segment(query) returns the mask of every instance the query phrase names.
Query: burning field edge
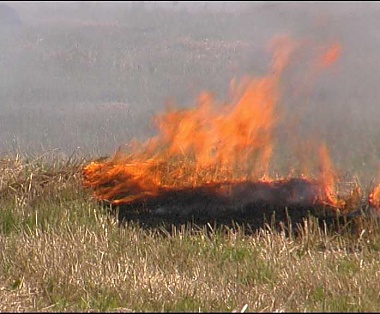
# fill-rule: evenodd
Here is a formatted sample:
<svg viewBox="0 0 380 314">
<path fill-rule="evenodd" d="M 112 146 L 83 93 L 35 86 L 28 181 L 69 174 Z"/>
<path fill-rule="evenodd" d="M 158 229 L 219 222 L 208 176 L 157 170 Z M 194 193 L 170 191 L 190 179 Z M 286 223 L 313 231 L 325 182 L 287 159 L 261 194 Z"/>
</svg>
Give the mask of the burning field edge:
<svg viewBox="0 0 380 314">
<path fill-rule="evenodd" d="M 202 224 L 218 221 L 222 223 L 233 221 L 248 223 L 257 228 L 269 217 L 275 216 L 280 221 L 289 220 L 298 223 L 310 214 L 324 219 L 366 217 L 380 217 L 380 185 L 365 197 L 358 184 L 348 186 L 341 182 L 324 141 L 314 140 L 317 148 L 312 150 L 312 157 L 317 156 L 317 162 L 310 156 L 301 156 L 301 176 L 294 176 L 292 164 L 288 176 L 271 177 L 271 163 L 275 150 L 275 130 L 279 121 L 278 109 L 287 68 L 291 67 L 295 53 L 301 49 L 303 44 L 287 36 L 278 36 L 268 45 L 274 57 L 267 75 L 257 78 L 246 77 L 239 83 L 233 79 L 231 83 L 231 98 L 223 104 L 209 92 L 200 93 L 194 108 L 178 109 L 172 103 L 163 114 L 154 117 L 159 134 L 143 143 L 134 141 L 129 144 L 127 152 L 117 151 L 112 158 L 90 162 L 83 170 L 84 186 L 93 190 L 94 198 L 118 208 L 120 220 L 136 219 L 147 224 L 155 224 L 161 221 L 177 224 L 190 221 Z M 327 46 L 311 61 L 308 76 L 312 82 L 322 73 L 338 62 L 343 50 L 339 42 Z"/>
<path fill-rule="evenodd" d="M 114 205 L 110 202 L 104 201 L 102 202 L 112 213 L 116 215 L 120 223 L 131 222 L 137 222 L 143 227 L 156 229 L 162 227 L 170 230 L 172 226 L 190 225 L 201 227 L 209 225 L 232 227 L 237 224 L 246 227 L 247 231 L 255 232 L 269 225 L 277 230 L 287 228 L 297 232 L 297 228 L 309 217 L 317 217 L 323 227 L 324 223 L 331 231 L 339 231 L 340 227 L 359 220 L 369 220 L 379 218 L 378 211 L 360 198 L 350 197 L 350 209 L 338 209 L 322 202 L 296 199 L 284 201 L 283 197 L 291 195 L 298 188 L 309 189 L 313 186 L 307 181 L 300 179 L 291 179 L 270 184 L 263 182 L 255 182 L 227 183 L 200 187 L 166 191 L 155 197 L 144 197 L 131 203 Z"/>
</svg>

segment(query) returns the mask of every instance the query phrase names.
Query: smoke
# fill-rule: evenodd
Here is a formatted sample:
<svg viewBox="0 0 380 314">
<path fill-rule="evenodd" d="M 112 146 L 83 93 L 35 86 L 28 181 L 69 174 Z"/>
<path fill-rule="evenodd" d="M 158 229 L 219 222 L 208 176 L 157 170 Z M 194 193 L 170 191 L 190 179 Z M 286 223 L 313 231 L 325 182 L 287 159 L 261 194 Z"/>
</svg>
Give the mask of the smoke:
<svg viewBox="0 0 380 314">
<path fill-rule="evenodd" d="M 347 172 L 353 172 L 366 178 L 373 177 L 378 168 L 380 152 L 380 133 L 377 125 L 380 117 L 378 102 L 380 91 L 377 85 L 380 80 L 379 46 L 380 4 L 373 2 L 250 2 L 135 2 L 40 2 L 36 3 L 1 2 L 15 11 L 21 22 L 17 24 L 17 32 L 1 31 L 0 64 L 0 153 L 17 150 L 26 153 L 58 148 L 69 155 L 74 151 L 92 155 L 112 154 L 118 147 L 134 138 L 145 139 L 156 133 L 151 121 L 154 115 L 164 111 L 168 101 L 173 101 L 180 107 L 192 107 L 201 91 L 212 91 L 222 101 L 227 98 L 231 79 L 246 75 L 262 76 L 270 69 L 271 56 L 267 49 L 269 42 L 277 36 L 288 35 L 301 43 L 302 47 L 284 76 L 280 112 L 282 123 L 277 132 L 286 158 L 291 160 L 297 152 L 297 142 L 291 139 L 301 134 L 305 144 L 311 140 L 325 141 L 337 166 Z M 337 42 L 342 48 L 340 57 L 333 66 L 314 75 L 310 66 L 312 60 L 324 49 Z M 3 10 L 0 15 L 2 24 L 12 20 Z"/>
</svg>

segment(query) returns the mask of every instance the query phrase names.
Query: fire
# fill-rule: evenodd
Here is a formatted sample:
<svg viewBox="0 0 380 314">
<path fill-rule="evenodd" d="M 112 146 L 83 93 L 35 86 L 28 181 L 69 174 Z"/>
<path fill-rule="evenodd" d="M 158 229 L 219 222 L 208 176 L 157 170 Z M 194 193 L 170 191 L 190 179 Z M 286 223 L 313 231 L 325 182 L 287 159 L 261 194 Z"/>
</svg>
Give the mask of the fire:
<svg viewBox="0 0 380 314">
<path fill-rule="evenodd" d="M 340 200 L 337 196 L 336 186 L 337 178 L 337 174 L 334 168 L 325 143 L 323 143 L 320 148 L 319 155 L 320 155 L 321 169 L 320 181 L 322 186 L 323 191 L 322 195 L 325 197 L 328 204 L 338 207 L 342 208 L 345 204 L 344 200 Z"/>
<path fill-rule="evenodd" d="M 262 164 L 261 175 L 266 175 L 273 148 L 273 128 L 276 121 L 275 110 L 279 97 L 278 86 L 281 75 L 289 59 L 294 44 L 288 38 L 280 38 L 273 44 L 283 48 L 275 54 L 272 66 L 272 73 L 261 79 L 248 79 L 237 88 L 237 95 L 233 95 L 235 100 L 228 104 L 220 104 L 209 94 L 205 93 L 200 96 L 196 108 L 182 111 L 175 111 L 163 114 L 156 119 L 159 131 L 159 135 L 156 141 L 162 147 L 166 147 L 165 158 L 170 158 L 182 156 L 191 157 L 194 164 L 194 170 L 199 171 L 209 170 L 217 167 L 227 179 L 239 167 L 241 172 L 249 173 L 250 160 L 254 157 L 258 158 L 256 164 Z"/>
<path fill-rule="evenodd" d="M 341 56 L 342 52 L 342 48 L 340 44 L 336 43 L 337 44 L 332 45 L 322 56 L 320 60 L 319 64 L 321 68 L 325 68 L 330 66 L 338 60 Z"/>
<path fill-rule="evenodd" d="M 373 207 L 380 208 L 380 183 L 372 192 L 369 196 L 369 202 Z"/>
<path fill-rule="evenodd" d="M 116 204 L 128 204 L 177 189 L 211 186 L 225 182 L 233 183 L 250 182 L 272 182 L 276 186 L 285 179 L 275 181 L 270 178 L 270 166 L 274 148 L 274 128 L 279 119 L 276 111 L 280 96 L 280 83 L 283 73 L 290 61 L 293 52 L 297 47 L 297 43 L 286 37 L 281 37 L 273 41 L 271 47 L 275 51 L 269 74 L 261 78 L 248 78 L 233 89 L 232 101 L 221 104 L 211 93 L 201 93 L 194 108 L 179 110 L 172 108 L 155 118 L 158 130 L 157 136 L 142 144 L 136 143 L 128 154 L 124 154 L 119 151 L 111 160 L 91 163 L 84 169 L 84 185 L 93 189 L 95 198 Z M 323 144 L 320 149 L 321 173 L 318 179 L 306 179 L 319 187 L 318 200 L 336 207 L 344 206 L 344 202 L 337 197 L 336 184 L 337 176 L 328 153 L 327 147 Z M 340 45 L 335 45 L 322 57 L 322 64 L 327 67 L 338 59 L 340 52 Z"/>
</svg>

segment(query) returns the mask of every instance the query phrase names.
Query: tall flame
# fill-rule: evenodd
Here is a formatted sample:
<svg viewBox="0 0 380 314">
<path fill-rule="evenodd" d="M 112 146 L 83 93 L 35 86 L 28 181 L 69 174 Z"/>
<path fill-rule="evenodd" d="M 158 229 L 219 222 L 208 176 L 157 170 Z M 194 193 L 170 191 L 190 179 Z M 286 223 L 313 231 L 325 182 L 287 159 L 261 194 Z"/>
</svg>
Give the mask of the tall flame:
<svg viewBox="0 0 380 314">
<path fill-rule="evenodd" d="M 273 41 L 271 47 L 274 51 L 274 56 L 269 74 L 261 78 L 248 78 L 238 85 L 230 103 L 219 103 L 209 92 L 200 95 L 194 108 L 179 110 L 172 108 L 155 118 L 159 134 L 144 144 L 135 143 L 134 148 L 129 154 L 118 153 L 110 160 L 103 162 L 91 162 L 84 170 L 85 186 L 92 187 L 96 198 L 110 201 L 115 204 L 128 203 L 145 197 L 158 195 L 165 190 L 176 188 L 195 187 L 211 183 L 227 181 L 260 180 L 270 181 L 269 168 L 274 148 L 273 131 L 277 121 L 276 110 L 280 95 L 279 90 L 280 79 L 289 62 L 297 44 L 289 38 L 284 36 Z M 320 150 L 321 168 L 320 184 L 321 188 L 321 198 L 328 203 L 337 206 L 343 205 L 336 197 L 335 183 L 336 177 L 326 146 L 322 145 Z M 328 66 L 338 58 L 339 49 L 335 46 L 322 60 L 323 66 Z"/>
<path fill-rule="evenodd" d="M 336 185 L 337 179 L 337 175 L 336 171 L 333 166 L 326 144 L 322 143 L 319 153 L 320 161 L 321 172 L 320 176 L 320 180 L 323 191 L 322 195 L 326 197 L 326 201 L 331 205 L 338 207 L 343 207 L 345 204 L 344 200 L 340 200 L 337 196 Z"/>
</svg>

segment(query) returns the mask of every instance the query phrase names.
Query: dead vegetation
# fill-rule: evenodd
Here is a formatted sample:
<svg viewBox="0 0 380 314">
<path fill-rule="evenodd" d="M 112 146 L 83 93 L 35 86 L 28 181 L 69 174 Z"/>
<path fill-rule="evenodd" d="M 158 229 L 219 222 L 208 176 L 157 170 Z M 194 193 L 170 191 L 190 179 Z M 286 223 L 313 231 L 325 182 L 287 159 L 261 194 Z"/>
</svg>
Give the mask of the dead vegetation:
<svg viewBox="0 0 380 314">
<path fill-rule="evenodd" d="M 269 219 L 261 229 L 247 233 L 248 224 L 216 225 L 209 223 L 199 226 L 190 223 L 164 228 L 158 224 L 153 228 L 145 228 L 134 221 L 128 221 L 121 227 L 117 220 L 92 199 L 90 193 L 81 187 L 81 167 L 86 163 L 81 160 L 62 161 L 58 158 L 51 163 L 38 159 L 29 161 L 18 156 L 2 158 L 0 230 L 0 311 L 240 311 L 244 309 L 248 311 L 379 311 L 379 262 L 380 236 L 378 220 L 361 218 L 347 224 L 341 223 L 338 230 L 329 230 L 327 224 L 311 216 L 294 225 L 283 222 L 276 225 Z"/>
</svg>

